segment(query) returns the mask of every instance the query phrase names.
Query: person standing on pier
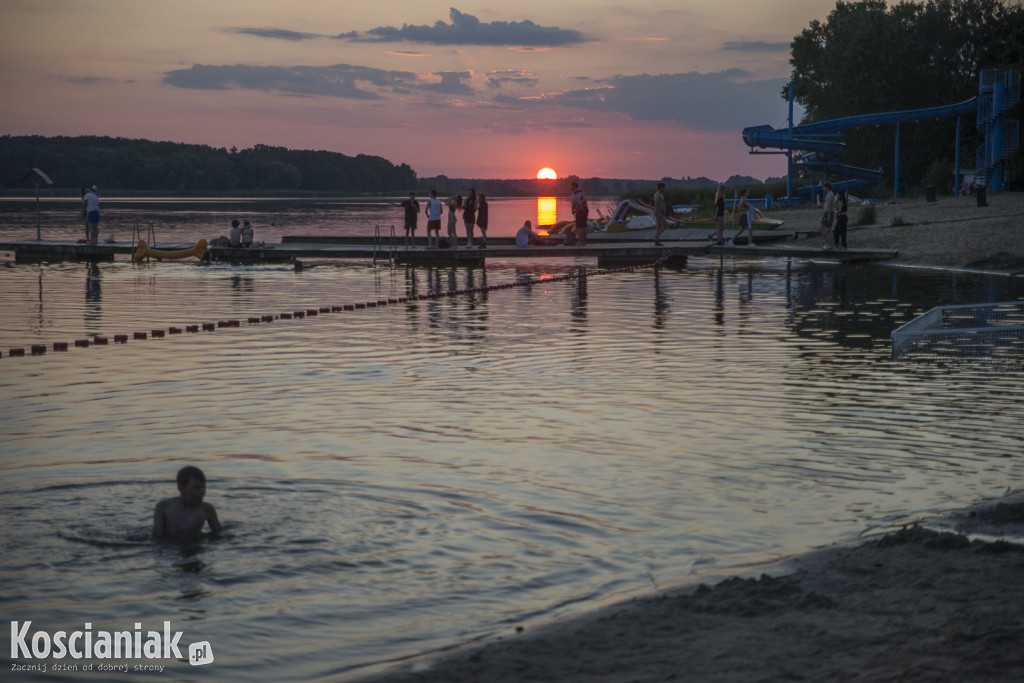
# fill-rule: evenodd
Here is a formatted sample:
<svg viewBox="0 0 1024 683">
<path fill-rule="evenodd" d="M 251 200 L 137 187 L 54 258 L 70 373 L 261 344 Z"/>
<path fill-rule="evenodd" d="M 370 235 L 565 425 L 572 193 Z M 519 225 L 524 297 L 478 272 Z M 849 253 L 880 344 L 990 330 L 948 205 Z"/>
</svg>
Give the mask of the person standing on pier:
<svg viewBox="0 0 1024 683">
<path fill-rule="evenodd" d="M 654 238 L 654 244 L 661 247 L 660 237 L 667 227 L 666 199 L 664 193 L 666 187 L 664 182 L 659 182 L 655 193 L 653 197 L 653 202 L 656 224 L 656 228 Z"/>
<path fill-rule="evenodd" d="M 714 202 L 713 217 L 715 225 L 715 244 L 720 246 L 724 244 L 724 232 L 726 224 L 725 189 L 725 185 L 719 185 L 716 191 Z"/>
<path fill-rule="evenodd" d="M 753 247 L 757 246 L 753 240 L 753 233 L 754 211 L 753 207 L 747 200 L 749 191 L 745 188 L 740 191 L 738 206 L 734 208 L 733 216 L 739 213 L 739 220 L 740 230 L 728 241 L 728 246 L 735 246 L 734 240 L 738 238 L 747 230 L 748 242 L 748 246 Z"/>
<path fill-rule="evenodd" d="M 441 223 L 441 217 L 443 210 L 443 204 L 437 197 L 437 190 L 430 190 L 430 197 L 427 201 L 426 206 L 425 213 L 427 217 L 427 248 L 437 248 L 439 245 L 439 235 Z M 430 237 L 433 233 L 433 238 Z"/>
<path fill-rule="evenodd" d="M 83 207 L 82 214 L 86 221 L 87 244 L 96 245 L 98 241 L 99 201 L 97 186 L 92 184 L 92 188 L 83 195 Z"/>
<path fill-rule="evenodd" d="M 467 238 L 467 248 L 473 248 L 474 230 L 474 226 L 476 222 L 477 198 L 476 192 L 474 188 L 470 188 L 468 196 L 465 199 L 462 206 L 463 212 L 463 217 Z"/>
<path fill-rule="evenodd" d="M 587 237 L 589 210 L 586 198 L 583 192 L 580 188 L 578 182 L 574 181 L 571 184 L 572 193 L 571 200 L 572 212 L 575 218 L 575 228 L 580 246 L 585 246 L 587 242 Z"/>
<path fill-rule="evenodd" d="M 447 223 L 447 229 L 449 240 L 449 249 L 457 249 L 457 216 L 456 211 L 462 208 L 462 197 L 460 193 L 446 200 L 449 211 Z"/>
<path fill-rule="evenodd" d="M 415 193 L 410 191 L 409 198 L 400 203 L 404 210 L 404 230 L 405 232 L 404 243 L 407 249 L 415 246 L 415 234 L 417 227 L 418 217 L 420 206 Z M 429 241 L 429 227 L 428 229 L 428 243 Z"/>
<path fill-rule="evenodd" d="M 478 195 L 476 225 L 480 229 L 481 237 L 481 248 L 486 248 L 487 238 L 486 232 L 489 220 L 489 207 L 484 194 Z"/>
<path fill-rule="evenodd" d="M 835 196 L 832 190 L 831 183 L 825 182 L 822 189 L 826 192 L 824 202 L 824 212 L 820 222 L 820 232 L 824 240 L 823 249 L 830 249 L 834 247 L 832 229 L 834 219 L 835 203 Z"/>
<path fill-rule="evenodd" d="M 836 215 L 834 227 L 834 245 L 836 249 L 847 250 L 847 244 L 848 206 L 846 191 L 840 190 L 837 196 L 835 207 L 836 211 Z"/>
</svg>

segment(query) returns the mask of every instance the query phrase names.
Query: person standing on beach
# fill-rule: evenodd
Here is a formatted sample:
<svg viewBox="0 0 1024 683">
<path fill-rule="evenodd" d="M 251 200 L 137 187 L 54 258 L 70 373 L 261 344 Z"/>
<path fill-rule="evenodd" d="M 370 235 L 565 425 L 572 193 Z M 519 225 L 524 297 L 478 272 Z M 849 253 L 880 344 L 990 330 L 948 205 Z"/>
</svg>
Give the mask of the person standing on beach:
<svg viewBox="0 0 1024 683">
<path fill-rule="evenodd" d="M 724 244 L 724 232 L 726 224 L 725 193 L 725 185 L 719 185 L 716 191 L 714 202 L 713 217 L 716 227 L 714 240 L 716 245 L 720 246 Z"/>
<path fill-rule="evenodd" d="M 449 209 L 447 224 L 447 229 L 449 240 L 449 249 L 457 249 L 457 216 L 456 211 L 462 207 L 462 196 L 459 194 L 449 198 L 445 203 Z"/>
<path fill-rule="evenodd" d="M 443 210 L 443 204 L 437 197 L 437 190 L 430 190 L 430 197 L 427 201 L 426 206 L 425 213 L 427 217 L 427 237 L 428 239 L 427 248 L 437 248 L 439 245 L 439 235 L 441 223 L 441 217 Z M 433 241 L 431 236 L 433 233 Z"/>
<path fill-rule="evenodd" d="M 838 193 L 836 200 L 836 214 L 834 232 L 834 245 L 836 249 L 847 250 L 847 244 L 848 206 L 846 192 L 842 190 Z"/>
<path fill-rule="evenodd" d="M 486 232 L 489 220 L 489 207 L 484 194 L 478 195 L 476 223 L 480 230 L 481 236 L 481 248 L 486 248 L 487 236 Z"/>
<path fill-rule="evenodd" d="M 656 187 L 656 192 L 653 197 L 653 202 L 656 224 L 656 228 L 654 238 L 654 244 L 661 247 L 660 237 L 667 227 L 667 203 L 664 195 L 665 187 L 665 183 L 659 182 Z"/>
<path fill-rule="evenodd" d="M 400 203 L 404 210 L 404 230 L 405 232 L 404 243 L 407 249 L 415 245 L 415 233 L 417 226 L 419 210 L 420 206 L 415 193 L 410 191 L 409 198 Z M 428 243 L 429 241 L 429 227 L 428 229 Z"/>
<path fill-rule="evenodd" d="M 740 191 L 738 204 L 733 213 L 734 217 L 739 212 L 739 220 L 740 230 L 727 242 L 728 246 L 735 246 L 735 240 L 741 236 L 746 229 L 748 237 L 748 246 L 753 247 L 757 246 L 753 240 L 753 232 L 754 210 L 747 200 L 749 191 L 745 188 Z"/>
<path fill-rule="evenodd" d="M 572 193 L 571 200 L 572 212 L 575 218 L 575 228 L 577 235 L 579 244 L 585 247 L 587 240 L 589 209 L 586 198 L 583 192 L 580 188 L 578 182 L 574 181 L 571 184 Z"/>
<path fill-rule="evenodd" d="M 82 214 L 86 221 L 86 239 L 87 243 L 93 245 L 97 244 L 98 240 L 99 204 L 98 190 L 96 185 L 92 185 L 90 190 L 85 193 L 82 198 L 83 202 L 83 207 Z"/>
<path fill-rule="evenodd" d="M 822 185 L 825 192 L 824 211 L 820 223 L 820 232 L 824 240 L 823 249 L 830 249 L 834 246 L 833 241 L 832 228 L 834 219 L 835 203 L 835 196 L 832 190 L 831 183 L 826 182 Z"/>
<path fill-rule="evenodd" d="M 464 223 L 467 236 L 467 248 L 473 248 L 474 230 L 474 226 L 476 221 L 477 199 L 475 188 L 470 188 L 468 195 L 464 200 L 462 206 Z"/>
</svg>

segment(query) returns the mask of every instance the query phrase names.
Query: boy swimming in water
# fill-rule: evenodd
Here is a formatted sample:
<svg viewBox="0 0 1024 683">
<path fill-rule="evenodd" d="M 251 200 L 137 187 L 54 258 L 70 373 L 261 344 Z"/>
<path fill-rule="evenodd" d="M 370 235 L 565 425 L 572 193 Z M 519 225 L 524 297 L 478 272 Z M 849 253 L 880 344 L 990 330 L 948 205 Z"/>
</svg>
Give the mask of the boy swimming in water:
<svg viewBox="0 0 1024 683">
<path fill-rule="evenodd" d="M 160 501 L 155 507 L 152 531 L 153 539 L 198 537 L 208 522 L 212 533 L 218 533 L 223 529 L 213 505 L 203 502 L 206 488 L 206 479 L 204 474 L 198 467 L 187 466 L 178 471 L 177 484 L 180 495 Z"/>
</svg>

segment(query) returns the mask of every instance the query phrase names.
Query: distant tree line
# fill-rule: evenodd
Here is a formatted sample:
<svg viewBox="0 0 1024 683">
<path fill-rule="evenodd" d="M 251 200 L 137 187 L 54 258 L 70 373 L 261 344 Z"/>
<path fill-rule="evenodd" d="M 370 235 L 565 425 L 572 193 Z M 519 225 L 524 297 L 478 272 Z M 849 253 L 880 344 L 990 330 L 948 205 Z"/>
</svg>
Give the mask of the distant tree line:
<svg viewBox="0 0 1024 683">
<path fill-rule="evenodd" d="M 883 0 L 839 1 L 824 22 L 815 20 L 790 43 L 795 100 L 804 107 L 804 122 L 815 122 L 850 116 L 954 104 L 977 95 L 980 72 L 988 68 L 1024 70 L 1024 10 L 1019 2 L 996 0 L 935 0 L 888 3 Z M 956 119 L 947 118 L 901 125 L 900 162 L 901 182 L 937 184 L 933 179 L 946 177 L 939 187 L 948 187 L 952 182 Z M 846 131 L 844 141 L 849 149 L 844 163 L 869 168 L 886 168 L 888 185 L 892 185 L 895 125 L 881 125 Z M 972 117 L 964 117 L 962 124 L 961 168 L 974 168 L 975 150 L 981 142 Z M 1024 156 L 1019 151 L 1011 164 L 1019 180 L 1024 174 Z M 1019 105 L 1007 117 L 1020 120 L 1024 108 Z"/>
<path fill-rule="evenodd" d="M 201 145 L 106 137 L 53 137 L 0 135 L 0 189 L 24 188 L 18 181 L 30 168 L 39 167 L 54 181 L 54 189 L 75 189 L 95 184 L 105 189 L 159 193 L 209 193 L 282 191 L 351 194 L 404 191 L 418 186 L 416 174 L 407 164 L 396 165 L 384 158 L 365 155 L 349 156 L 334 152 L 297 150 L 261 145 L 242 150 L 218 148 Z"/>
<path fill-rule="evenodd" d="M 571 182 L 577 182 L 588 197 L 629 196 L 643 197 L 645 193 L 653 195 L 656 180 L 646 179 L 582 178 L 572 175 L 554 180 L 524 179 L 480 179 L 452 178 L 443 175 L 421 178 L 419 188 L 422 193 L 435 188 L 440 195 L 447 196 L 467 192 L 470 186 L 483 195 L 504 197 L 527 196 L 568 196 L 571 192 Z M 687 190 L 694 191 L 711 188 L 712 194 L 720 183 L 706 177 L 690 178 L 680 178 L 662 177 L 659 182 L 664 182 L 673 195 L 681 198 L 675 203 L 682 203 Z M 741 186 L 761 186 L 761 181 L 748 176 L 732 176 L 723 183 L 728 187 Z M 766 183 L 773 182 L 770 178 Z"/>
</svg>

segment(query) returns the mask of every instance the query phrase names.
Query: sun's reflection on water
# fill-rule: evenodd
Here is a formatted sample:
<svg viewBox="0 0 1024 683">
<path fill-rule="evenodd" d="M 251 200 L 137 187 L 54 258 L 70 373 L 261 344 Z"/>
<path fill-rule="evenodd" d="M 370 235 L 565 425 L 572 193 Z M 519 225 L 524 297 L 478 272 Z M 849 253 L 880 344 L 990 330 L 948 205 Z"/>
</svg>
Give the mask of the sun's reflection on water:
<svg viewBox="0 0 1024 683">
<path fill-rule="evenodd" d="M 556 197 L 537 197 L 537 226 L 550 226 L 557 222 L 557 202 Z"/>
</svg>

